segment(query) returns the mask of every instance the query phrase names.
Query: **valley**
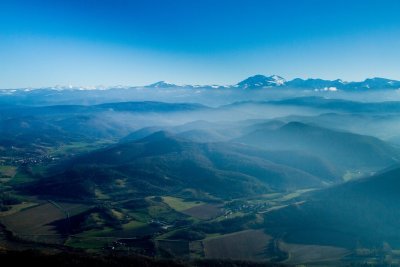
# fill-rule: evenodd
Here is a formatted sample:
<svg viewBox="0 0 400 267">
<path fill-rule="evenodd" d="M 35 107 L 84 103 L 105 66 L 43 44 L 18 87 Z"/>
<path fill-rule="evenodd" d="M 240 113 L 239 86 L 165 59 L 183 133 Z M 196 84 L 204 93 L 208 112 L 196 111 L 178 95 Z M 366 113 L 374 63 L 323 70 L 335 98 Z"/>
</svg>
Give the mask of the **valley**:
<svg viewBox="0 0 400 267">
<path fill-rule="evenodd" d="M 83 267 L 400 267 L 400 46 L 400 0 L 297 0 L 100 0 L 0 0 L 0 266 Z"/>
<path fill-rule="evenodd" d="M 350 101 L 337 107 L 334 101 L 316 98 L 309 104 L 310 99 L 297 99 L 275 102 L 236 104 L 211 108 L 203 105 L 147 102 L 139 103 L 111 103 L 92 106 L 6 107 L 0 118 L 3 134 L 0 138 L 1 149 L 0 184 L 0 222 L 2 226 L 1 248 L 18 250 L 39 246 L 48 251 L 83 251 L 96 254 L 141 255 L 158 259 L 207 260 L 240 260 L 286 264 L 345 265 L 349 262 L 376 264 L 399 261 L 397 235 L 393 234 L 398 216 L 394 213 L 396 198 L 389 190 L 396 187 L 396 181 L 389 178 L 387 187 L 381 184 L 386 176 L 397 177 L 397 168 L 400 158 L 400 147 L 378 129 L 368 134 L 348 122 L 356 117 L 358 122 L 375 120 L 376 113 L 369 115 L 370 110 Z M 281 116 L 281 112 L 262 118 L 253 118 L 251 113 L 233 120 L 222 120 L 226 111 L 246 114 L 253 105 L 255 110 L 270 110 L 276 106 L 300 109 L 315 105 L 316 101 L 320 102 L 313 114 Z M 173 118 L 186 118 L 173 123 L 166 123 L 166 113 Z M 389 203 L 383 203 L 381 197 L 368 188 L 378 189 Z M 377 225 L 387 230 L 370 234 Z M 373 218 L 364 209 L 374 209 Z M 384 127 L 395 127 L 395 121 L 388 123 Z M 333 123 L 339 116 L 342 123 Z M 358 111 L 348 113 L 353 106 Z M 20 123 L 7 124 L 10 120 Z M 379 218 L 385 218 L 385 224 L 381 222 Z M 329 114 L 325 107 L 329 103 Z M 358 187 L 364 188 L 357 194 Z M 389 120 L 395 120 L 392 113 Z M 383 112 L 380 116 L 390 116 Z"/>
</svg>

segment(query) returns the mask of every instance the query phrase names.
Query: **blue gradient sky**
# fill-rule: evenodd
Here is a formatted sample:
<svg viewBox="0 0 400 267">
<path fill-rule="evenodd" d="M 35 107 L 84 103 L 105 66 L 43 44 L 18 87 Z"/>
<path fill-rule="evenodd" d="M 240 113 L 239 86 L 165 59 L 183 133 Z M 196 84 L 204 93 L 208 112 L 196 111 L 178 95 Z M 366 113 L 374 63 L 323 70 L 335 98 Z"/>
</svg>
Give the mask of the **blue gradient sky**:
<svg viewBox="0 0 400 267">
<path fill-rule="evenodd" d="M 359 1 L 327 0 L 142 0 L 1 0 L 0 5 L 0 88 L 35 87 L 57 85 L 142 85 L 161 80 L 165 80 L 177 83 L 216 84 L 231 84 L 253 74 L 277 74 L 289 79 L 296 77 L 319 77 L 329 79 L 342 78 L 346 80 L 359 80 L 369 77 L 382 76 L 400 80 L 400 0 Z"/>
</svg>

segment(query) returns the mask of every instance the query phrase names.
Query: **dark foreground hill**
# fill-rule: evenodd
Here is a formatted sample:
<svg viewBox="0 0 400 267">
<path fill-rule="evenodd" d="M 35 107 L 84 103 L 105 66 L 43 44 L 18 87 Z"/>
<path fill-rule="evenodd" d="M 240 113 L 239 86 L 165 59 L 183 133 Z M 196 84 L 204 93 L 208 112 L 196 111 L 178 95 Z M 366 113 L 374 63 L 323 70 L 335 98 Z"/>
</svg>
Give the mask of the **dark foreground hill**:
<svg viewBox="0 0 400 267">
<path fill-rule="evenodd" d="M 21 252 L 13 251 L 4 251 L 0 250 L 0 262 L 6 266 L 12 265 L 14 266 L 18 266 L 65 267 L 81 267 L 85 266 L 108 267 L 118 267 L 122 266 L 127 267 L 204 267 L 248 267 L 253 266 L 257 267 L 288 266 L 288 265 L 272 263 L 262 262 L 236 261 L 224 260 L 195 260 L 191 261 L 171 260 L 159 260 L 142 256 L 136 255 L 123 256 L 119 255 L 100 255 L 80 253 L 70 253 L 46 254 L 34 251 L 25 251 Z"/>
<path fill-rule="evenodd" d="M 376 247 L 380 246 L 384 243 L 397 247 L 400 245 L 400 196 L 399 192 L 400 184 L 400 168 L 395 168 L 371 177 L 347 183 L 311 194 L 302 205 L 293 205 L 283 209 L 275 211 L 267 215 L 267 230 L 281 236 L 286 240 L 296 243 L 317 244 L 340 246 L 350 248 L 354 248 L 359 246 Z"/>
<path fill-rule="evenodd" d="M 314 158 L 303 154 L 289 153 L 292 157 L 287 157 L 281 152 L 277 153 L 254 149 L 241 145 L 222 143 L 197 143 L 176 137 L 164 132 L 158 132 L 137 141 L 121 143 L 76 158 L 69 163 L 60 165 L 53 175 L 42 179 L 29 188 L 30 193 L 39 194 L 56 194 L 69 197 L 93 197 L 98 190 L 104 193 L 122 197 L 128 195 L 142 196 L 168 194 L 188 194 L 194 192 L 212 197 L 222 198 L 243 197 L 275 191 L 287 191 L 313 187 L 320 187 L 335 179 L 335 175 L 328 166 Z M 313 162 L 308 166 L 307 161 Z"/>
</svg>

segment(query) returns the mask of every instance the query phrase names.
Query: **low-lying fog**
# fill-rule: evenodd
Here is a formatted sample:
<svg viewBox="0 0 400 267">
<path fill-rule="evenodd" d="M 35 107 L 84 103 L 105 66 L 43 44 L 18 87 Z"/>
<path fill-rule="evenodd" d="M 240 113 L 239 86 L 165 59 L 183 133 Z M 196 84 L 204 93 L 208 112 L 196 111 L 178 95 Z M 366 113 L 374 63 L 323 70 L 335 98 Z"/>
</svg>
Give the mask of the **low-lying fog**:
<svg viewBox="0 0 400 267">
<path fill-rule="evenodd" d="M 13 113 L 1 112 L 0 117 L 1 121 L 0 130 L 5 131 L 13 125 L 21 131 L 25 131 L 34 125 L 32 121 L 44 123 L 50 122 L 67 131 L 74 131 L 74 127 L 83 131 L 99 132 L 98 137 L 103 135 L 118 139 L 142 128 L 151 127 L 178 132 L 176 126 L 198 121 L 206 121 L 214 124 L 229 125 L 226 131 L 232 132 L 226 137 L 236 137 L 233 130 L 232 123 L 240 124 L 252 122 L 265 122 L 269 120 L 277 120 L 283 122 L 299 121 L 309 124 L 377 137 L 391 142 L 400 143 L 400 103 L 383 103 L 383 101 L 400 101 L 400 90 L 337 91 L 292 89 L 284 88 L 245 89 L 233 88 L 228 89 L 192 88 L 132 88 L 101 90 L 55 90 L 51 89 L 0 93 L 0 103 L 4 103 L 3 110 L 10 104 L 22 109 L 27 106 L 39 108 L 34 114 L 29 110 L 24 113 L 19 110 Z M 186 103 L 204 105 L 169 110 L 170 106 L 159 109 L 149 110 L 145 108 L 138 110 L 132 109 L 122 110 L 110 108 L 104 109 L 89 106 L 104 103 L 151 101 L 171 103 Z M 70 112 L 67 108 L 60 113 L 49 114 L 46 110 L 40 111 L 41 106 L 50 105 L 84 105 L 84 110 Z M 209 125 L 196 124 L 189 129 L 208 130 Z"/>
</svg>

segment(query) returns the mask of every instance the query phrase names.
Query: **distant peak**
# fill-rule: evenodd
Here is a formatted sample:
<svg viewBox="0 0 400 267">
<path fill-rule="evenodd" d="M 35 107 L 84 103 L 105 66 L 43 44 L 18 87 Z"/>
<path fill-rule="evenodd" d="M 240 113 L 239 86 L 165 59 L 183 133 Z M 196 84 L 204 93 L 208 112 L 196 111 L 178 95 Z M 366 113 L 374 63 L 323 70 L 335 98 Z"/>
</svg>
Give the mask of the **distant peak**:
<svg viewBox="0 0 400 267">
<path fill-rule="evenodd" d="M 282 77 L 277 75 L 273 75 L 268 78 L 270 78 L 278 81 L 281 80 L 286 80 Z"/>
<path fill-rule="evenodd" d="M 266 76 L 258 74 L 250 77 L 242 81 L 237 84 L 238 86 L 246 89 L 247 88 L 260 88 L 269 87 L 280 86 L 285 85 L 286 81 L 285 79 L 277 75 Z"/>
<path fill-rule="evenodd" d="M 160 81 L 155 83 L 154 83 L 147 86 L 145 87 L 158 88 L 164 88 L 177 87 L 177 85 L 172 83 L 169 83 L 165 81 Z"/>
<path fill-rule="evenodd" d="M 400 81 L 393 80 L 379 77 L 376 77 L 372 78 L 368 78 L 363 81 L 364 82 L 358 83 L 356 84 L 364 88 L 371 89 L 376 88 L 374 89 L 385 88 L 393 88 L 397 89 L 400 88 Z"/>
</svg>

